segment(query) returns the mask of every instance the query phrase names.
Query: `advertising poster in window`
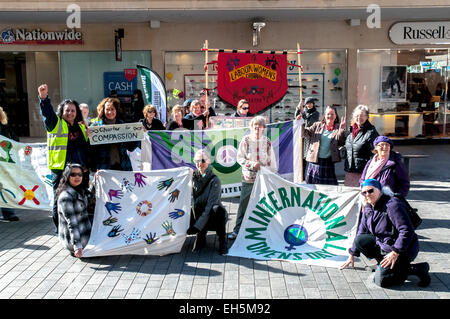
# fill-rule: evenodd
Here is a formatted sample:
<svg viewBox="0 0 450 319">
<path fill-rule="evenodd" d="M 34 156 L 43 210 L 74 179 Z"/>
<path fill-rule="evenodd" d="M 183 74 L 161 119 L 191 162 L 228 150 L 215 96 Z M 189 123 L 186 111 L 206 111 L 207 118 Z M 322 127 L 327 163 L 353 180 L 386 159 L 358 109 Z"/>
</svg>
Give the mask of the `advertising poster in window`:
<svg viewBox="0 0 450 319">
<path fill-rule="evenodd" d="M 382 66 L 381 73 L 380 98 L 380 102 L 406 102 L 406 93 L 407 71 L 407 66 Z"/>
</svg>

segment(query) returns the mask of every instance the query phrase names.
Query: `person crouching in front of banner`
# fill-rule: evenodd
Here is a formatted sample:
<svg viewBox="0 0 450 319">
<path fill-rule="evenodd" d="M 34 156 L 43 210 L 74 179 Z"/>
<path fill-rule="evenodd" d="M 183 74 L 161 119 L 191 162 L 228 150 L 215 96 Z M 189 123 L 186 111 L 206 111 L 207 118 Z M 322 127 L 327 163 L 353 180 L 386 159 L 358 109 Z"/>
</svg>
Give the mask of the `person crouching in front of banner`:
<svg viewBox="0 0 450 319">
<path fill-rule="evenodd" d="M 118 143 L 92 145 L 91 147 L 93 155 L 91 161 L 91 167 L 93 171 L 104 169 L 127 171 L 132 171 L 132 165 L 127 150 L 133 152 L 140 142 L 120 142 Z M 91 121 L 90 127 L 104 126 L 108 125 L 121 124 L 126 123 L 119 117 L 122 113 L 120 106 L 120 100 L 116 98 L 104 98 L 97 107 L 98 117 Z"/>
<path fill-rule="evenodd" d="M 206 245 L 206 235 L 208 230 L 215 230 L 219 238 L 219 254 L 224 255 L 228 252 L 226 236 L 226 229 L 227 213 L 221 202 L 221 183 L 218 177 L 214 174 L 210 165 L 211 161 L 209 154 L 204 150 L 198 150 L 194 156 L 194 162 L 197 169 L 193 175 L 193 211 L 191 215 L 190 229 L 186 230 L 188 235 L 197 234 L 193 249 L 193 251 L 199 251 Z"/>
<path fill-rule="evenodd" d="M 273 172 L 277 172 L 277 165 L 275 156 L 271 141 L 263 134 L 266 127 L 265 117 L 257 116 L 250 121 L 250 134 L 243 137 L 238 148 L 237 157 L 237 161 L 242 167 L 242 183 L 239 206 L 236 219 L 236 223 L 232 233 L 228 234 L 228 239 L 233 240 L 236 238 L 241 226 L 248 204 L 255 180 L 258 172 L 263 165 Z"/>
<path fill-rule="evenodd" d="M 38 89 L 40 104 L 40 110 L 47 133 L 48 155 L 48 166 L 51 171 L 52 184 L 55 195 L 61 176 L 66 166 L 66 163 L 75 163 L 79 164 L 83 167 L 84 181 L 87 188 L 89 172 L 88 168 L 89 166 L 88 160 L 89 144 L 86 128 L 81 110 L 78 103 L 74 100 L 66 99 L 59 104 L 56 113 L 48 96 L 48 86 L 45 84 L 41 84 Z M 52 212 L 52 216 L 55 227 L 55 233 L 58 233 L 58 223 L 57 203 L 54 199 Z"/>
<path fill-rule="evenodd" d="M 83 184 L 83 166 L 76 164 L 68 164 L 63 172 L 59 185 L 56 191 L 56 196 L 59 218 L 59 239 L 63 246 L 70 251 L 71 255 L 78 258 L 82 258 L 82 249 L 88 244 L 92 226 L 88 216 L 87 207 L 88 202 L 87 191 Z"/>
<path fill-rule="evenodd" d="M 362 211 L 361 219 L 353 245 L 349 250 L 350 255 L 348 259 L 341 267 L 341 270 L 350 266 L 354 267 L 354 256 L 358 257 L 361 252 L 369 259 L 375 258 L 378 264 L 375 274 L 374 281 L 378 286 L 387 287 L 403 284 L 409 275 L 418 276 L 420 280 L 418 285 L 422 287 L 428 286 L 430 282 L 429 269 L 429 263 L 410 264 L 418 256 L 419 248 L 418 237 L 409 218 L 406 207 L 401 199 L 394 197 L 389 187 L 382 187 L 379 181 L 375 179 L 366 179 L 361 186 L 364 205 Z"/>
</svg>

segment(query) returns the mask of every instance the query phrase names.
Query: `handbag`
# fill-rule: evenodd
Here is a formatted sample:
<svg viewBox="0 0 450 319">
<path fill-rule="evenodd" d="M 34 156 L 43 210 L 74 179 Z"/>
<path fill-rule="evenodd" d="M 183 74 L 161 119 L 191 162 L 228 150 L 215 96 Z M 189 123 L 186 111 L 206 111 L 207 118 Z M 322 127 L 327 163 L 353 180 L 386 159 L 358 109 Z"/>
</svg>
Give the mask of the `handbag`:
<svg viewBox="0 0 450 319">
<path fill-rule="evenodd" d="M 421 217 L 418 214 L 418 209 L 412 207 L 404 197 L 399 194 L 394 194 L 394 196 L 402 200 L 406 207 L 409 218 L 414 228 L 415 229 L 416 229 L 421 225 L 422 221 Z"/>
</svg>

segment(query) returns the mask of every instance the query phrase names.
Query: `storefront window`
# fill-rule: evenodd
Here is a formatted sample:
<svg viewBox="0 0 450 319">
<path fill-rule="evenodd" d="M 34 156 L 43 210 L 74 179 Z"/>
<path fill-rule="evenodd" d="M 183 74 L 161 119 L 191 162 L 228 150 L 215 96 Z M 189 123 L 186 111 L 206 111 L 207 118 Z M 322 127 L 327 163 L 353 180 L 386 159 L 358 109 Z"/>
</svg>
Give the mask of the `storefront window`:
<svg viewBox="0 0 450 319">
<path fill-rule="evenodd" d="M 131 108 L 132 97 L 134 89 L 139 89 L 143 92 L 142 85 L 137 75 L 136 65 L 139 64 L 151 67 L 151 51 L 123 51 L 122 56 L 122 61 L 116 61 L 114 51 L 103 52 L 61 52 L 60 54 L 62 99 L 71 98 L 75 99 L 80 103 L 88 103 L 91 116 L 96 116 L 96 108 L 99 102 L 105 97 L 109 96 L 114 89 L 121 101 L 121 105 L 125 113 L 125 120 L 131 120 L 133 111 Z M 135 75 L 125 74 L 124 69 L 135 69 Z"/>
<path fill-rule="evenodd" d="M 447 113 L 449 95 L 445 93 L 448 89 L 448 73 L 449 51 L 445 49 L 410 49 L 406 50 L 358 50 L 358 104 L 364 104 L 368 106 L 371 112 L 370 121 L 376 126 L 379 133 L 395 138 L 406 138 L 437 137 L 448 136 L 449 131 Z"/>
<path fill-rule="evenodd" d="M 345 114 L 347 70 L 347 50 L 304 50 L 301 59 L 301 63 L 303 67 L 302 82 L 303 98 L 310 97 L 316 98 L 317 108 L 322 115 L 325 106 L 330 105 L 336 106 L 341 117 Z M 204 52 L 166 52 L 165 57 L 165 80 L 169 107 L 179 104 L 183 104 L 186 99 L 199 99 L 199 94 L 205 87 L 205 74 L 204 70 L 205 56 Z M 259 113 L 268 117 L 271 122 L 291 120 L 295 117 L 295 109 L 299 102 L 300 96 L 300 90 L 298 74 L 298 68 L 291 65 L 299 65 L 297 54 L 288 54 L 287 59 L 289 64 L 288 69 L 288 90 L 284 97 L 274 105 Z M 210 92 L 211 103 L 217 115 L 230 116 L 236 112 L 235 107 L 221 100 L 216 89 Z M 217 88 L 217 70 L 215 65 L 209 65 L 208 88 Z M 217 60 L 217 53 L 209 52 L 208 61 Z"/>
</svg>

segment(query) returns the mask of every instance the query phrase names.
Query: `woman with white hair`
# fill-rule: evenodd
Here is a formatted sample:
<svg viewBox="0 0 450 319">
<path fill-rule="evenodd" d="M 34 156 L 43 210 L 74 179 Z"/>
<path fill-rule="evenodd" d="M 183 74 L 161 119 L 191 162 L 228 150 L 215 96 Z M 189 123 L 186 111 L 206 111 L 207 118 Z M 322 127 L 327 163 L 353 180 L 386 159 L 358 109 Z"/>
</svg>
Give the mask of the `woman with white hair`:
<svg viewBox="0 0 450 319">
<path fill-rule="evenodd" d="M 345 143 L 346 157 L 345 155 L 344 170 L 346 171 L 344 185 L 352 187 L 359 187 L 360 183 L 359 182 L 362 173 L 367 163 L 372 156 L 373 144 L 374 141 L 379 135 L 376 129 L 369 121 L 369 110 L 367 106 L 363 105 L 358 105 L 354 110 L 352 116 L 352 124 L 349 130 Z"/>
<path fill-rule="evenodd" d="M 264 135 L 264 130 L 266 126 L 265 118 L 261 116 L 255 116 L 250 122 L 250 134 L 243 137 L 238 149 L 237 157 L 237 161 L 242 167 L 242 183 L 240 199 L 236 220 L 236 224 L 232 233 L 227 237 L 230 239 L 235 239 L 239 231 L 250 197 L 257 174 L 261 167 L 263 165 L 275 173 L 277 170 L 277 165 L 275 156 L 271 141 Z"/>
<path fill-rule="evenodd" d="M 197 169 L 193 175 L 193 211 L 191 215 L 190 227 L 187 232 L 188 235 L 197 234 L 193 249 L 193 251 L 200 251 L 206 244 L 206 235 L 208 230 L 215 230 L 219 238 L 219 254 L 223 255 L 227 253 L 226 229 L 227 213 L 221 202 L 221 183 L 218 177 L 214 174 L 210 165 L 211 161 L 209 154 L 206 150 L 202 149 L 196 152 L 194 156 L 194 162 Z"/>
<path fill-rule="evenodd" d="M 429 263 L 423 263 L 411 264 L 418 254 L 419 250 L 418 238 L 407 212 L 407 208 L 401 198 L 391 197 L 393 194 L 389 187 L 383 187 L 377 179 L 366 179 L 361 186 L 361 191 L 364 201 L 361 218 L 353 245 L 349 250 L 350 255 L 348 259 L 341 267 L 341 270 L 350 266 L 354 267 L 354 256 L 358 257 L 362 253 L 369 259 L 376 259 L 378 266 L 375 273 L 374 281 L 378 286 L 385 287 L 403 284 L 409 275 L 418 276 L 420 280 L 418 285 L 422 287 L 428 286 L 430 282 L 429 269 Z"/>
</svg>

